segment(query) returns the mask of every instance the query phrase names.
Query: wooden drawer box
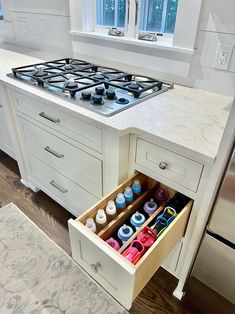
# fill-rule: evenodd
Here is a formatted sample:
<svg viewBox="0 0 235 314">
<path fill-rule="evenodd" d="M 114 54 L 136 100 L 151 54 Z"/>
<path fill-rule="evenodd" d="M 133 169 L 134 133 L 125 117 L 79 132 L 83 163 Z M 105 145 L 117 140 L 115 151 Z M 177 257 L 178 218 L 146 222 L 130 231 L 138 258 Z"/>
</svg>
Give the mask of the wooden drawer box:
<svg viewBox="0 0 235 314">
<path fill-rule="evenodd" d="M 30 117 L 63 134 L 84 145 L 101 153 L 102 151 L 102 133 L 101 129 L 93 125 L 87 123 L 71 116 L 65 113 L 39 101 L 37 101 L 20 93 L 14 91 L 10 91 L 12 96 L 15 109 L 20 112 Z"/>
<path fill-rule="evenodd" d="M 22 136 L 24 148 L 48 165 L 50 166 L 82 187 L 99 198 L 102 196 L 102 161 L 74 146 L 54 135 L 33 124 L 22 118 L 18 117 L 18 125 L 22 132 Z"/>
<path fill-rule="evenodd" d="M 198 186 L 200 179 L 203 167 L 203 165 L 173 152 L 169 151 L 149 142 L 139 138 L 137 138 L 136 154 L 135 159 L 136 164 L 144 167 L 166 178 L 195 192 L 197 191 Z"/>
<path fill-rule="evenodd" d="M 29 173 L 29 180 L 31 184 L 32 184 L 46 193 L 72 213 L 72 214 L 76 216 L 81 214 L 99 199 L 92 195 L 85 190 L 50 167 L 29 153 L 26 153 L 26 156 Z"/>
<path fill-rule="evenodd" d="M 113 192 L 107 196 L 86 212 L 75 220 L 69 219 L 69 228 L 72 253 L 74 260 L 98 282 L 115 298 L 124 306 L 128 309 L 131 307 L 133 301 L 173 249 L 184 235 L 187 223 L 193 202 L 190 200 L 186 207 L 178 214 L 176 218 L 143 256 L 135 266 L 120 254 L 136 236 L 136 232 L 118 252 L 113 249 L 104 241 L 112 235 L 136 210 L 140 209 L 156 188 L 157 182 L 140 173 L 136 173 L 135 175 L 122 184 Z M 125 187 L 130 186 L 136 178 L 140 180 L 143 186 L 145 186 L 145 190 L 141 195 L 102 230 L 97 235 L 92 232 L 84 225 L 88 217 L 94 217 L 98 209 L 104 208 L 109 200 L 114 199 L 117 193 L 124 191 Z M 145 225 L 151 224 L 159 213 L 164 208 L 164 204 L 148 219 L 138 232 L 141 232 Z M 175 192 L 173 189 L 167 189 L 172 197 Z"/>
</svg>

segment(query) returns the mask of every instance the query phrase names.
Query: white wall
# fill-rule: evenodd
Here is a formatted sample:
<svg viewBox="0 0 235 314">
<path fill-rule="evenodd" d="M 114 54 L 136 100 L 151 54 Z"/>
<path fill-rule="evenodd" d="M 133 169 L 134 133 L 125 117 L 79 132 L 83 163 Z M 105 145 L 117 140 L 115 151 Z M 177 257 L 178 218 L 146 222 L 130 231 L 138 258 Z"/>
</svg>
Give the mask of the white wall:
<svg viewBox="0 0 235 314">
<path fill-rule="evenodd" d="M 5 22 L 0 24 L 0 40 L 8 42 L 15 43 L 39 49 L 53 53 L 57 53 L 66 56 L 72 56 L 72 48 L 71 39 L 68 33 L 70 28 L 70 23 L 68 1 L 66 0 L 20 0 L 22 1 L 14 0 L 3 0 Z"/>
<path fill-rule="evenodd" d="M 220 93 L 233 96 L 235 95 L 235 1 L 229 0 L 204 0 L 202 8 L 199 26 L 198 37 L 196 45 L 197 50 L 193 59 L 193 63 L 191 67 L 189 84 L 190 84 L 196 87 L 206 89 Z M 223 71 L 214 69 L 214 64 L 217 48 L 219 42 L 226 44 L 234 44 L 234 49 L 229 69 L 228 71 Z"/>
</svg>

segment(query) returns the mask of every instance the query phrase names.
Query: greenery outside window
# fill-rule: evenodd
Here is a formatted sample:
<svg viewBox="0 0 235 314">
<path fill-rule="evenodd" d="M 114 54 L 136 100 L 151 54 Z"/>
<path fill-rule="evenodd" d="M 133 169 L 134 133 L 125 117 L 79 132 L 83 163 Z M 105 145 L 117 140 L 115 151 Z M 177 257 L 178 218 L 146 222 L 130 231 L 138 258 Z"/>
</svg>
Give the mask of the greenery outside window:
<svg viewBox="0 0 235 314">
<path fill-rule="evenodd" d="M 126 26 L 126 5 L 127 1 L 125 0 L 97 0 L 96 3 L 96 24 L 100 26 L 105 26 L 123 28 Z"/>
</svg>

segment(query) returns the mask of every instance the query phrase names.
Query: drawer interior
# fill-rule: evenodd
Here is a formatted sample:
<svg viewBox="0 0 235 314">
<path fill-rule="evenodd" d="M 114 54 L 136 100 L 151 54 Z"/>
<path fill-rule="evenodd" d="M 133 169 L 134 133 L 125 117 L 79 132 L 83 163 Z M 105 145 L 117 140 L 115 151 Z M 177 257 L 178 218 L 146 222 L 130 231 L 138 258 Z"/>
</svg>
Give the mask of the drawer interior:
<svg viewBox="0 0 235 314">
<path fill-rule="evenodd" d="M 121 192 L 124 192 L 125 188 L 132 185 L 135 180 L 140 180 L 142 188 L 142 194 L 139 196 L 129 205 L 102 229 L 96 234 L 94 236 L 104 241 L 116 234 L 119 228 L 125 223 L 129 224 L 129 220 L 132 215 L 137 211 L 142 209 L 146 201 L 149 201 L 151 197 L 158 187 L 161 187 L 168 190 L 169 194 L 168 200 L 160 206 L 157 209 L 152 216 L 148 217 L 143 225 L 135 232 L 123 246 L 120 242 L 120 248 L 118 252 L 121 254 L 128 248 L 133 240 L 135 240 L 139 233 L 143 230 L 145 226 L 151 227 L 155 222 L 157 217 L 164 209 L 167 205 L 170 199 L 175 195 L 176 191 L 150 178 L 143 174 L 137 172 L 136 174 L 135 174 L 125 182 L 119 186 L 116 190 L 108 195 L 95 205 L 89 210 L 79 217 L 77 219 L 81 224 L 85 225 L 87 219 L 91 218 L 95 219 L 96 214 L 99 209 L 105 209 L 107 204 L 109 200 L 115 200 L 116 195 Z M 155 242 L 150 248 L 141 258 L 135 267 L 141 266 L 141 262 L 148 253 L 151 250 L 157 245 L 163 236 L 171 226 L 172 222 L 164 232 Z M 190 209 L 192 205 L 192 201 L 188 200 Z M 181 212 L 176 216 L 180 216 L 183 214 Z M 110 250 L 114 250 L 111 246 Z M 130 262 L 127 260 L 128 264 Z M 184 210 L 181 211 L 184 213 Z M 177 220 L 177 217 L 174 219 Z M 186 220 L 185 226 L 187 222 Z"/>
</svg>

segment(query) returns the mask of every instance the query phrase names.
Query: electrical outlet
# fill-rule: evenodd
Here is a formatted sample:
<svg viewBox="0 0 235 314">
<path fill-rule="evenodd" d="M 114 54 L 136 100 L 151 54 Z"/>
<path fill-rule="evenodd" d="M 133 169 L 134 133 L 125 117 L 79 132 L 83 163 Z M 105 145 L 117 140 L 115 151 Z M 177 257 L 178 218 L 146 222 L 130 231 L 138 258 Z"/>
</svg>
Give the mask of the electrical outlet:
<svg viewBox="0 0 235 314">
<path fill-rule="evenodd" d="M 234 46 L 231 44 L 225 44 L 219 43 L 217 50 L 214 66 L 214 68 L 224 70 L 228 70 L 230 64 L 231 58 L 233 51 Z"/>
</svg>

